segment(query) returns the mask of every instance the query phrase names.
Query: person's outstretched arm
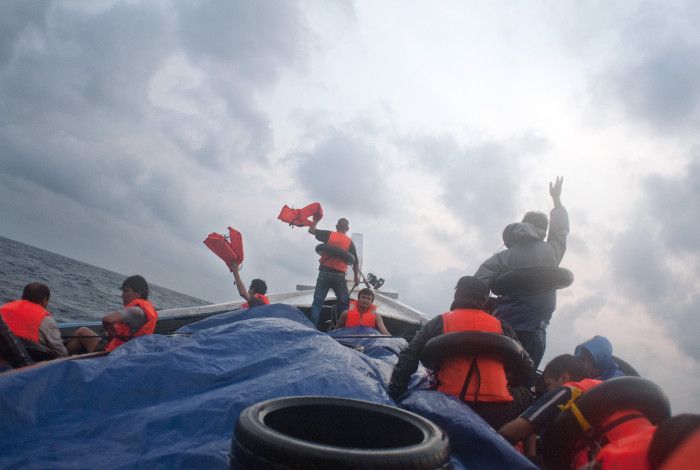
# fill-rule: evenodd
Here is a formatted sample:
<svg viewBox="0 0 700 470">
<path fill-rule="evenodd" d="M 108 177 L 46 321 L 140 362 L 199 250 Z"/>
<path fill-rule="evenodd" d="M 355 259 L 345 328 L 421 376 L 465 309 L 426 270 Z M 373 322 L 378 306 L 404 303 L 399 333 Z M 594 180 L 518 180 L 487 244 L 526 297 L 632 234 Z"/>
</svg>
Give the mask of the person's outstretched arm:
<svg viewBox="0 0 700 470">
<path fill-rule="evenodd" d="M 230 267 L 234 277 L 236 287 L 237 287 L 240 296 L 248 302 L 250 302 L 250 298 L 248 292 L 245 287 L 245 285 L 240 276 L 238 263 L 233 262 Z"/>
<path fill-rule="evenodd" d="M 557 177 L 554 184 L 550 182 L 549 190 L 554 206 L 550 213 L 550 226 L 547 241 L 553 248 L 557 263 L 561 262 L 566 250 L 566 242 L 569 231 L 569 225 L 568 214 L 561 202 L 561 196 L 563 181 L 563 177 Z"/>
<path fill-rule="evenodd" d="M 347 319 L 348 314 L 348 310 L 345 310 L 340 316 L 338 320 L 335 325 L 334 329 L 339 329 L 345 327 Z"/>
</svg>

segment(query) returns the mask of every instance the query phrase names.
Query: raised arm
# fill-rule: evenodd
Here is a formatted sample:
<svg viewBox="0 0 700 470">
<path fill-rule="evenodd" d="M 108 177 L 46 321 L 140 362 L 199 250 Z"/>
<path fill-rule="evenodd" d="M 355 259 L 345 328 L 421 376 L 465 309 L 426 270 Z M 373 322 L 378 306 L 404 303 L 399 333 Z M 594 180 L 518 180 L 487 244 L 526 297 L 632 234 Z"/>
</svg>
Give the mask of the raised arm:
<svg viewBox="0 0 700 470">
<path fill-rule="evenodd" d="M 248 302 L 250 302 L 250 297 L 245 287 L 245 284 L 240 277 L 239 268 L 238 264 L 235 262 L 231 264 L 230 268 L 233 274 L 236 286 L 238 290 L 240 296 Z"/>
<path fill-rule="evenodd" d="M 563 181 L 563 177 L 557 177 L 555 183 L 549 182 L 549 191 L 553 201 L 555 207 L 562 207 L 561 200 L 561 196 Z"/>
<path fill-rule="evenodd" d="M 550 213 L 550 226 L 547 241 L 553 248 L 557 263 L 560 263 L 566 250 L 566 243 L 569 232 L 569 225 L 568 214 L 561 202 L 561 196 L 563 181 L 563 177 L 557 177 L 556 181 L 553 185 L 550 181 L 550 194 L 552 198 L 554 207 Z"/>
</svg>

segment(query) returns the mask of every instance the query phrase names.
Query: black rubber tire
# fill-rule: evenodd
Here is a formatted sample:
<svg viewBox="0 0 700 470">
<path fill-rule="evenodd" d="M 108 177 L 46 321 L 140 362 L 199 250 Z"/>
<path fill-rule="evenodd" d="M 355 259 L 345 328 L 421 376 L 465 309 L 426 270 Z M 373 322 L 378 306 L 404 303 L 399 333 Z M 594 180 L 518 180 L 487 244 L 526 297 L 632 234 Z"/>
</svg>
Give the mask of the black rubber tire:
<svg viewBox="0 0 700 470">
<path fill-rule="evenodd" d="M 315 250 L 317 254 L 322 255 L 326 255 L 341 259 L 348 265 L 352 265 L 355 261 L 355 257 L 350 252 L 336 246 L 328 245 L 323 243 L 316 246 Z"/>
<path fill-rule="evenodd" d="M 449 468 L 450 450 L 448 437 L 438 426 L 423 417 L 401 409 L 365 401 L 330 397 L 313 397 L 291 397 L 268 400 L 245 408 L 239 416 L 233 437 L 230 468 L 249 470 L 263 468 L 286 469 L 430 469 Z"/>
<path fill-rule="evenodd" d="M 609 416 L 616 411 L 623 410 L 636 410 L 647 417 L 652 424 L 657 424 L 671 416 L 671 412 L 669 400 L 661 388 L 649 380 L 638 377 L 619 377 L 607 381 L 593 388 L 581 396 L 576 402 L 577 406 L 587 420 L 592 426 L 597 427 Z M 573 457 L 583 449 L 576 447 L 586 436 L 570 409 L 559 414 L 555 421 L 548 427 L 542 439 L 542 448 L 543 468 L 548 469 L 568 468 Z"/>
<path fill-rule="evenodd" d="M 574 277 L 572 272 L 567 269 L 559 267 L 537 267 L 531 268 L 515 270 L 504 273 L 495 278 L 491 285 L 491 291 L 498 296 L 512 296 L 531 295 L 557 289 L 569 287 L 573 283 Z"/>
<path fill-rule="evenodd" d="M 641 376 L 633 366 L 626 361 L 618 357 L 613 355 L 613 360 L 617 363 L 619 370 L 623 372 L 626 376 L 630 376 L 641 377 Z"/>
<path fill-rule="evenodd" d="M 37 362 L 52 360 L 57 358 L 59 356 L 53 350 L 49 349 L 43 345 L 24 338 L 18 338 L 22 344 L 25 348 L 31 359 Z"/>
<path fill-rule="evenodd" d="M 474 331 L 462 331 L 440 335 L 428 341 L 422 351 L 420 361 L 426 363 L 436 363 L 449 356 L 459 355 L 470 356 L 488 356 L 500 360 L 507 368 L 522 366 L 522 361 L 524 349 L 517 341 L 497 333 Z"/>
</svg>

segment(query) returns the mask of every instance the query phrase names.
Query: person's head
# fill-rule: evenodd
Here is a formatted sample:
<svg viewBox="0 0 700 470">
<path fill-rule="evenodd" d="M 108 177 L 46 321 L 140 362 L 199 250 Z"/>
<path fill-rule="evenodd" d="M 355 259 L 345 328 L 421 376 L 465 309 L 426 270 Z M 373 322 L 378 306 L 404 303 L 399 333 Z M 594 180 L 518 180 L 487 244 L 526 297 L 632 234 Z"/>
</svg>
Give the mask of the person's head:
<svg viewBox="0 0 700 470">
<path fill-rule="evenodd" d="M 374 294 L 372 290 L 368 288 L 362 288 L 358 293 L 358 302 L 359 306 L 365 309 L 369 308 L 374 300 Z"/>
<path fill-rule="evenodd" d="M 531 224 L 538 228 L 544 230 L 546 233 L 548 226 L 548 218 L 546 214 L 542 212 L 534 211 L 529 211 L 523 216 L 522 222 Z"/>
<path fill-rule="evenodd" d="M 257 294 L 265 295 L 267 291 L 267 286 L 264 280 L 258 279 L 253 279 L 250 284 L 249 291 L 250 296 Z"/>
<path fill-rule="evenodd" d="M 48 303 L 50 296 L 50 289 L 44 284 L 36 282 L 25 285 L 22 295 L 22 299 L 45 307 L 49 304 Z"/>
<path fill-rule="evenodd" d="M 612 344 L 608 339 L 599 335 L 597 335 L 576 347 L 574 354 L 583 361 L 586 368 L 586 372 L 590 378 L 595 378 L 600 376 L 609 368 L 615 365 L 612 353 Z"/>
<path fill-rule="evenodd" d="M 149 293 L 149 287 L 144 277 L 140 275 L 133 275 L 124 280 L 121 286 L 123 305 L 127 305 L 134 300 L 139 299 L 147 300 Z"/>
<path fill-rule="evenodd" d="M 345 233 L 349 230 L 349 221 L 345 218 L 340 218 L 337 223 L 336 225 L 336 229 L 338 232 Z"/>
<path fill-rule="evenodd" d="M 489 293 L 489 289 L 483 281 L 473 276 L 464 276 L 459 279 L 455 288 L 454 301 L 458 304 L 471 304 L 482 307 Z"/>
<path fill-rule="evenodd" d="M 579 381 L 586 378 L 586 371 L 583 362 L 575 356 L 568 354 L 563 354 L 551 360 L 544 369 L 543 374 L 543 380 L 547 390 L 552 390 L 561 386 L 570 381 Z"/>
</svg>

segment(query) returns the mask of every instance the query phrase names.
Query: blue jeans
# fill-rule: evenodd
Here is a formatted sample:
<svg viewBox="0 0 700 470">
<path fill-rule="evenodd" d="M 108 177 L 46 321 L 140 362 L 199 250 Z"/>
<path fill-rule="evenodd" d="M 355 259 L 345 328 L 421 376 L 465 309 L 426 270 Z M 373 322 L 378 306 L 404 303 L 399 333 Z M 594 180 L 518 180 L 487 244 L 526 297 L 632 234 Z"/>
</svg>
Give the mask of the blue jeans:
<svg viewBox="0 0 700 470">
<path fill-rule="evenodd" d="M 319 327 L 319 322 L 324 302 L 329 290 L 332 289 L 337 299 L 337 308 L 339 314 L 348 309 L 349 301 L 349 294 L 345 277 L 345 273 L 339 272 L 319 271 L 315 289 L 313 301 L 312 305 L 311 320 L 318 329 Z"/>
</svg>

